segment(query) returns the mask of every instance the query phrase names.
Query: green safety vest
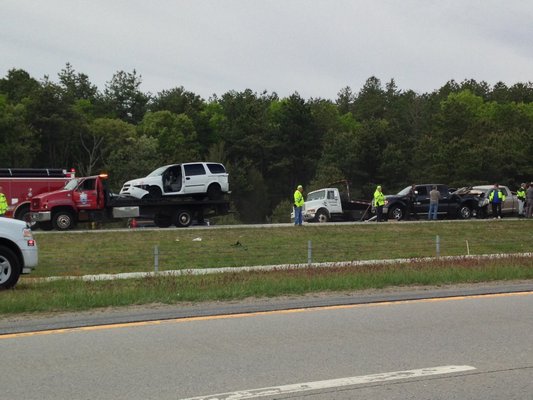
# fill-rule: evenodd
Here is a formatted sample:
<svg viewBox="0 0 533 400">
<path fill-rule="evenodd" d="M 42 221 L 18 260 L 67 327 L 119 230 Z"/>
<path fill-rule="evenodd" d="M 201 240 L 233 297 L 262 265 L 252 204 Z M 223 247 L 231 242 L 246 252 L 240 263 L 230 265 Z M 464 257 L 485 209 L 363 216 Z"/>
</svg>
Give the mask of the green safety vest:
<svg viewBox="0 0 533 400">
<path fill-rule="evenodd" d="M 297 207 L 302 207 L 304 204 L 304 198 L 302 194 L 299 190 L 296 190 L 294 193 L 294 205 Z"/>
<path fill-rule="evenodd" d="M 381 192 L 377 190 L 376 190 L 374 194 L 374 206 L 378 207 L 379 206 L 383 206 L 385 203 L 385 195 Z"/>
<path fill-rule="evenodd" d="M 0 215 L 2 215 L 6 213 L 8 206 L 6 198 L 4 194 L 2 193 L 0 193 Z"/>
</svg>

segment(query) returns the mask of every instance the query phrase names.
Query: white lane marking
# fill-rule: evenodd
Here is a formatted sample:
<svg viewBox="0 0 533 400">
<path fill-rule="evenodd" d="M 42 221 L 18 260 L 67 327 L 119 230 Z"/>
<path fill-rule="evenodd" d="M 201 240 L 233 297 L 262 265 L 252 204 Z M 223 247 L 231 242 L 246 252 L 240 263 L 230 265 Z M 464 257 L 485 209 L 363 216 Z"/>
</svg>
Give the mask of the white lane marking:
<svg viewBox="0 0 533 400">
<path fill-rule="evenodd" d="M 320 390 L 340 387 L 373 383 L 402 379 L 406 379 L 461 372 L 475 370 L 475 367 L 463 365 L 464 366 L 442 366 L 429 368 L 399 371 L 369 375 L 327 380 L 302 383 L 280 386 L 269 387 L 257 389 L 243 390 L 232 392 L 182 399 L 180 400 L 236 400 L 257 398 L 261 397 L 278 395 L 315 390 Z"/>
</svg>

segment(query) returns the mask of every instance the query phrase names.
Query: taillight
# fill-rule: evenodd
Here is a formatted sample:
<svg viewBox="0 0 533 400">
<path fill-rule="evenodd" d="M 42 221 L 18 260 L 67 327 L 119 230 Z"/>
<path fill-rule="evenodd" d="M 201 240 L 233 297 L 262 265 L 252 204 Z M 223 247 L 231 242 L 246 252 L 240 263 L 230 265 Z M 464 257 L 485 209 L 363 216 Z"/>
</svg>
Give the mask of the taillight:
<svg viewBox="0 0 533 400">
<path fill-rule="evenodd" d="M 23 230 L 23 236 L 24 238 L 28 238 L 33 239 L 33 237 L 32 232 L 30 228 L 26 228 L 24 229 Z"/>
<path fill-rule="evenodd" d="M 35 240 L 32 239 L 27 241 L 27 245 L 30 247 L 34 247 L 35 245 Z"/>
</svg>

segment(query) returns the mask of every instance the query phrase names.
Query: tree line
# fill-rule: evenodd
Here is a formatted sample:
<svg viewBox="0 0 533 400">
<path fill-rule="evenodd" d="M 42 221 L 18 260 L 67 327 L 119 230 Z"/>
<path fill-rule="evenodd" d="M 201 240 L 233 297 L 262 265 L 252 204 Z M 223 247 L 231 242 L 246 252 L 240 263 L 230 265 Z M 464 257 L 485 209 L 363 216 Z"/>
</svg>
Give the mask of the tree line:
<svg viewBox="0 0 533 400">
<path fill-rule="evenodd" d="M 318 98 L 304 99 L 297 92 L 284 99 L 270 92 L 232 91 L 204 99 L 180 86 L 154 94 L 141 92 L 142 77 L 136 72 L 117 71 L 102 92 L 84 75 L 67 63 L 55 82 L 46 76 L 39 81 L 21 69 L 11 69 L 0 81 L 0 167 L 61 168 L 75 167 L 79 176 L 108 172 L 112 189 L 118 191 L 126 180 L 143 176 L 160 165 L 203 160 L 225 163 L 230 175 L 230 186 L 237 219 L 243 222 L 265 222 L 280 215 L 288 216 L 292 192 L 299 183 L 308 191 L 342 179 L 350 180 L 352 196 L 369 199 L 376 185 L 382 185 L 385 193 L 393 193 L 411 183 L 444 183 L 455 187 L 496 182 L 515 188 L 523 181 L 531 181 L 533 177 L 533 82 L 517 83 L 509 87 L 502 82 L 492 85 L 474 80 L 452 81 L 430 93 L 419 94 L 411 90 L 399 90 L 393 79 L 384 84 L 376 77 L 369 77 L 358 93 L 347 87 L 340 90 L 335 100 Z"/>
</svg>

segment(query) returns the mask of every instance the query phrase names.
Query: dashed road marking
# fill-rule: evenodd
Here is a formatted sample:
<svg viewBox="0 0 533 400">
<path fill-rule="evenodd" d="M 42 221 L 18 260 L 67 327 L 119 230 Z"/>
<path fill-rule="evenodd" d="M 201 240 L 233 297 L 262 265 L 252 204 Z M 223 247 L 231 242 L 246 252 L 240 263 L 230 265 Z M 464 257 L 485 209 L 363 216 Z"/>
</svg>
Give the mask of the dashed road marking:
<svg viewBox="0 0 533 400">
<path fill-rule="evenodd" d="M 437 375 L 456 373 L 475 370 L 475 367 L 465 365 L 459 366 L 450 365 L 419 369 L 392 372 L 327 380 L 268 387 L 256 389 L 240 390 L 232 392 L 203 396 L 181 399 L 182 400 L 240 400 L 257 398 L 271 396 L 277 396 L 300 392 L 338 388 L 349 386 L 383 382 L 404 379 L 420 378 Z"/>
</svg>

